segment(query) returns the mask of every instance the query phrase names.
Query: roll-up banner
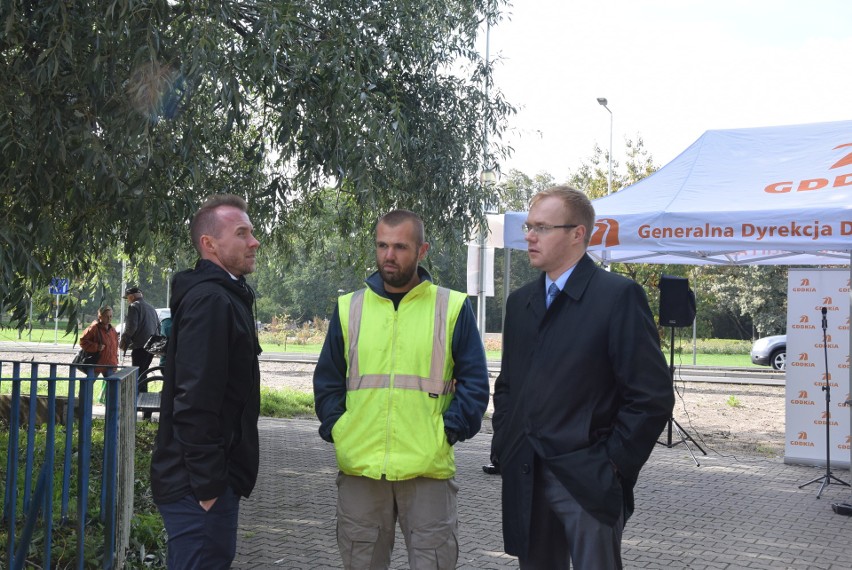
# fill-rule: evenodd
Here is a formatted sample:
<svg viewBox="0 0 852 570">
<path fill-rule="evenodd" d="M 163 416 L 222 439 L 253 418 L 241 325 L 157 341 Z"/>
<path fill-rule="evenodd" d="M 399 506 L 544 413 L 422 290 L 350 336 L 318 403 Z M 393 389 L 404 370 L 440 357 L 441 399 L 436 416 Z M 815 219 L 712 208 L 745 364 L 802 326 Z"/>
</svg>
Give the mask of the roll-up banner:
<svg viewBox="0 0 852 570">
<path fill-rule="evenodd" d="M 850 408 L 844 405 L 852 391 L 850 384 L 850 273 L 845 269 L 793 268 L 788 273 L 786 385 L 786 428 L 785 463 L 824 466 L 826 462 L 826 438 L 828 438 L 831 466 L 850 468 Z M 829 389 L 830 400 L 826 408 L 826 385 Z M 823 330 L 823 309 L 825 309 L 825 334 Z"/>
</svg>

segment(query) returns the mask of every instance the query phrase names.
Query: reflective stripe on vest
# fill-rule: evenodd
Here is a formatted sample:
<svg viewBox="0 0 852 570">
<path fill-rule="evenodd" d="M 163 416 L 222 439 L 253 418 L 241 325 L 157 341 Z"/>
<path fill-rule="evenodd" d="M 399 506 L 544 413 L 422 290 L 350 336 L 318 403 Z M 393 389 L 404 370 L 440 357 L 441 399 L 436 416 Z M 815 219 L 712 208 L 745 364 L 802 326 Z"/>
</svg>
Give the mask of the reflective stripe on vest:
<svg viewBox="0 0 852 570">
<path fill-rule="evenodd" d="M 431 352 L 430 377 L 398 374 L 394 376 L 394 387 L 421 391 L 430 394 L 446 395 L 452 391 L 452 382 L 443 381 L 443 376 L 447 358 L 446 335 L 450 290 L 442 287 L 437 287 L 433 331 L 433 344 Z M 386 388 L 391 386 L 391 374 L 382 374 L 360 375 L 358 344 L 364 300 L 365 288 L 354 292 L 350 303 L 348 325 L 349 351 L 349 374 L 347 382 L 347 390 Z"/>
</svg>

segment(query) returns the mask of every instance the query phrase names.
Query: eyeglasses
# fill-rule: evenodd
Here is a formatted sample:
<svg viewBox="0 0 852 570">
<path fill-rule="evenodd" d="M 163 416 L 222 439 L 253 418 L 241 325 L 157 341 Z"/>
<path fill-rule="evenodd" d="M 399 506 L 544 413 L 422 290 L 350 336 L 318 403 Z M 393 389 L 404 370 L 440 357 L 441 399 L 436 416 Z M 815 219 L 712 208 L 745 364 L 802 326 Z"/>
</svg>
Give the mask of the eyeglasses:
<svg viewBox="0 0 852 570">
<path fill-rule="evenodd" d="M 578 224 L 552 225 L 546 225 L 542 224 L 532 225 L 524 222 L 522 229 L 525 234 L 531 232 L 535 233 L 537 235 L 544 235 L 555 229 L 560 228 L 569 229 L 578 227 Z"/>
</svg>

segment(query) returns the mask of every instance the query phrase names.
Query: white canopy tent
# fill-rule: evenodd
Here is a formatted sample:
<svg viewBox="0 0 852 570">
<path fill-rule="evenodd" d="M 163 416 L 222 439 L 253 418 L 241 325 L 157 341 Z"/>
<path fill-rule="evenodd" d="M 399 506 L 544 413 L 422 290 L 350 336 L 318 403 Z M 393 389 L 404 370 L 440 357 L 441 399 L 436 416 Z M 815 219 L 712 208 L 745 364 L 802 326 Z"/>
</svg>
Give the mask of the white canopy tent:
<svg viewBox="0 0 852 570">
<path fill-rule="evenodd" d="M 625 262 L 704 265 L 709 264 L 736 265 L 849 265 L 852 285 L 852 120 L 827 123 L 759 128 L 709 131 L 667 165 L 649 177 L 617 193 L 595 200 L 596 222 L 588 253 L 602 263 Z M 503 237 L 507 248 L 526 249 L 522 228 L 527 212 L 512 212 L 505 215 Z M 849 285 L 849 314 L 852 319 L 852 289 Z M 847 393 L 852 389 L 852 372 L 850 368 Z M 852 335 L 848 354 L 852 354 Z"/>
</svg>

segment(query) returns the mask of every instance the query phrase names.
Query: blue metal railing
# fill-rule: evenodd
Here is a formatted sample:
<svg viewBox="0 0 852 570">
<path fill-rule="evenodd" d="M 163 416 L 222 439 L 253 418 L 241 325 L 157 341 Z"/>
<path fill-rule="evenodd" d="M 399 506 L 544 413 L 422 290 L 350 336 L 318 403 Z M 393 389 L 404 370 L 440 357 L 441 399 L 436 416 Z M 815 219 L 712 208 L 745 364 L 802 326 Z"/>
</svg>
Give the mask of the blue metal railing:
<svg viewBox="0 0 852 570">
<path fill-rule="evenodd" d="M 69 509 L 72 493 L 76 495 L 76 510 L 72 513 L 76 538 L 76 567 L 82 569 L 86 560 L 85 543 L 86 525 L 91 519 L 89 493 L 94 476 L 101 487 L 98 511 L 104 534 L 102 568 L 115 569 L 118 560 L 116 542 L 116 520 L 119 449 L 119 417 L 122 409 L 135 412 L 135 401 L 120 407 L 120 394 L 135 393 L 121 390 L 122 385 L 132 381 L 135 389 L 136 368 L 119 368 L 106 377 L 102 469 L 92 474 L 93 390 L 96 380 L 92 365 L 85 376 L 70 364 L 0 361 L 0 397 L 8 398 L 8 440 L 4 474 L 0 479 L 3 486 L 2 524 L 8 533 L 4 558 L 0 564 L 14 570 L 24 567 L 34 531 L 40 521 L 44 544 L 38 567 L 52 568 L 52 546 L 55 518 L 63 525 L 70 525 Z M 54 501 L 54 480 L 60 472 L 62 489 L 59 501 Z M 56 397 L 58 382 L 67 382 L 67 393 L 64 399 Z M 57 431 L 57 403 L 65 403 L 64 414 L 59 413 L 62 425 Z M 44 443 L 39 445 L 37 435 L 39 422 L 44 426 Z M 37 417 L 40 403 L 46 404 L 46 417 Z M 39 394 L 39 386 L 46 384 L 47 395 Z M 57 465 L 57 446 L 61 449 L 61 465 Z M 28 409 L 22 426 L 21 410 Z M 72 476 L 76 476 L 76 484 L 72 490 Z M 28 397 L 22 394 L 24 387 L 28 388 Z M 25 518 L 19 524 L 18 515 Z"/>
</svg>

